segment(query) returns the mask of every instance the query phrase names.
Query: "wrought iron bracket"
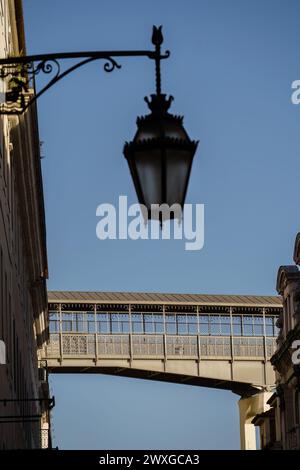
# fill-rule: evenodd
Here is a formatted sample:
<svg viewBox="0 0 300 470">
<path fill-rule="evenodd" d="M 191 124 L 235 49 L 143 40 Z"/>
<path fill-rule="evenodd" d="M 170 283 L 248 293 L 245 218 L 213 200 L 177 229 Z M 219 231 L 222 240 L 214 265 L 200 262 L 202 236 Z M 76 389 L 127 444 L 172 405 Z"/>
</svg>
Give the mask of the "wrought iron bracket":
<svg viewBox="0 0 300 470">
<path fill-rule="evenodd" d="M 87 64 L 97 60 L 105 60 L 103 70 L 109 73 L 116 69 L 120 69 L 121 65 L 116 60 L 116 58 L 127 57 L 146 57 L 155 61 L 156 71 L 156 87 L 159 94 L 160 92 L 161 84 L 160 73 L 160 61 L 169 57 L 170 52 L 161 53 L 161 46 L 163 39 L 161 28 L 153 26 L 152 42 L 155 46 L 155 50 L 136 50 L 96 51 L 53 53 L 14 57 L 0 59 L 0 80 L 5 82 L 4 87 L 5 91 L 0 102 L 0 114 L 22 114 L 27 108 L 56 83 L 77 69 Z M 35 92 L 35 77 L 40 74 L 44 74 L 49 75 L 50 79 L 38 92 Z M 73 63 L 70 67 L 62 69 L 61 62 L 69 59 L 78 60 L 75 64 Z"/>
</svg>

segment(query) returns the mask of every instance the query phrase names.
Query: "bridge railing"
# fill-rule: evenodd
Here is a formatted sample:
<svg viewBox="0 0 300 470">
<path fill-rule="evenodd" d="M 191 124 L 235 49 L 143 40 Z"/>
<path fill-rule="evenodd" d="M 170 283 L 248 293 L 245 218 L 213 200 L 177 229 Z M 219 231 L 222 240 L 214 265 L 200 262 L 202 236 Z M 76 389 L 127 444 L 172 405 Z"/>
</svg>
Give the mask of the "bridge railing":
<svg viewBox="0 0 300 470">
<path fill-rule="evenodd" d="M 50 342 L 46 347 L 45 358 L 82 357 L 102 358 L 109 357 L 138 358 L 143 357 L 162 357 L 170 356 L 180 358 L 211 358 L 216 357 L 229 358 L 240 358 L 269 359 L 276 349 L 276 338 L 271 337 L 223 336 L 180 335 L 126 334 L 106 334 L 90 333 L 86 334 L 80 333 L 51 333 Z"/>
</svg>

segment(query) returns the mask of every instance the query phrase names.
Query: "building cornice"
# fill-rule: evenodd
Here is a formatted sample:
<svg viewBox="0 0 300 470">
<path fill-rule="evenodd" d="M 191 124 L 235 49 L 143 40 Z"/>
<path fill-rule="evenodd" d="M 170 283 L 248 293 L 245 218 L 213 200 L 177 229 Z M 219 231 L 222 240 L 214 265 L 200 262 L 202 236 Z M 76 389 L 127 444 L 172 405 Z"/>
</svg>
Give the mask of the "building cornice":
<svg viewBox="0 0 300 470">
<path fill-rule="evenodd" d="M 300 264 L 300 232 L 299 232 L 296 237 L 295 241 L 294 250 L 293 258 L 295 263 L 298 265 Z"/>
<path fill-rule="evenodd" d="M 297 266 L 293 265 L 287 265 L 283 266 L 280 266 L 278 270 L 276 286 L 276 291 L 277 289 L 278 294 L 283 295 L 286 287 L 289 282 L 294 281 L 299 281 L 300 283 L 300 272 Z"/>
</svg>

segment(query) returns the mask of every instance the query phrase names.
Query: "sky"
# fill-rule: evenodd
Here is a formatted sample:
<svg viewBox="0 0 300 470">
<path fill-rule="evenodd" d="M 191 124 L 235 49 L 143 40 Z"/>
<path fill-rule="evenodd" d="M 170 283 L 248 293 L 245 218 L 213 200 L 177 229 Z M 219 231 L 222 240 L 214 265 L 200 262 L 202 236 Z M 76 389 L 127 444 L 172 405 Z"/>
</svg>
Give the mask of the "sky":
<svg viewBox="0 0 300 470">
<path fill-rule="evenodd" d="M 163 25 L 165 49 L 170 49 L 171 57 L 162 63 L 162 91 L 175 97 L 171 110 L 176 114 L 185 115 L 184 124 L 191 138 L 200 141 L 193 165 L 186 202 L 205 205 L 205 242 L 202 251 L 185 251 L 183 240 L 99 240 L 96 236 L 96 207 L 103 202 L 117 205 L 119 195 L 127 195 L 130 203 L 136 202 L 136 196 L 126 161 L 122 153 L 124 142 L 133 139 L 136 117 L 148 113 L 143 97 L 154 92 L 154 69 L 152 61 L 145 58 L 125 58 L 120 60 L 122 68 L 106 74 L 100 61 L 80 69 L 60 82 L 40 98 L 38 105 L 45 196 L 49 273 L 48 290 L 137 291 L 274 295 L 278 266 L 292 263 L 293 241 L 299 229 L 300 107 L 291 103 L 292 81 L 300 79 L 299 26 L 300 3 L 295 0 L 168 0 L 162 1 L 120 0 L 24 0 L 25 28 L 28 54 L 51 52 L 126 49 L 151 49 L 152 25 Z M 187 449 L 238 449 L 239 443 L 237 396 L 231 393 L 196 387 L 97 375 L 52 375 L 50 381 L 57 402 L 53 414 L 54 444 L 64 449 L 160 448 Z M 40 78 L 37 88 L 45 82 Z"/>
</svg>

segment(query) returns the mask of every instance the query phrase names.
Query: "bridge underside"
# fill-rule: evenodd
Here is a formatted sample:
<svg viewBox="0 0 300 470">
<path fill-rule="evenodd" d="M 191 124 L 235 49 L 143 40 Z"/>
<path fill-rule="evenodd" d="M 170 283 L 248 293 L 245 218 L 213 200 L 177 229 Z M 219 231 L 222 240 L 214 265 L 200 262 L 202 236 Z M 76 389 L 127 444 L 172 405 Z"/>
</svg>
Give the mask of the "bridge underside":
<svg viewBox="0 0 300 470">
<path fill-rule="evenodd" d="M 182 384 L 225 390 L 229 390 L 241 396 L 247 396 L 257 393 L 261 388 L 248 383 L 238 382 L 233 382 L 230 380 L 222 380 L 211 378 L 188 376 L 184 374 L 177 374 L 165 372 L 156 372 L 147 370 L 116 367 L 97 367 L 93 366 L 89 367 L 71 367 L 65 366 L 62 368 L 49 367 L 49 373 L 72 374 L 77 373 L 97 374 L 101 374 L 147 380 L 151 380 L 171 383 Z"/>
<path fill-rule="evenodd" d="M 251 359 L 244 359 L 234 360 L 222 358 L 206 359 L 183 358 L 178 357 L 174 358 L 141 358 L 128 359 L 118 358 L 99 358 L 69 357 L 47 359 L 47 368 L 50 373 L 97 373 L 152 380 L 214 388 L 232 391 L 243 396 L 254 393 L 259 390 L 271 388 L 275 381 L 274 372 L 270 363 L 263 360 Z"/>
</svg>

